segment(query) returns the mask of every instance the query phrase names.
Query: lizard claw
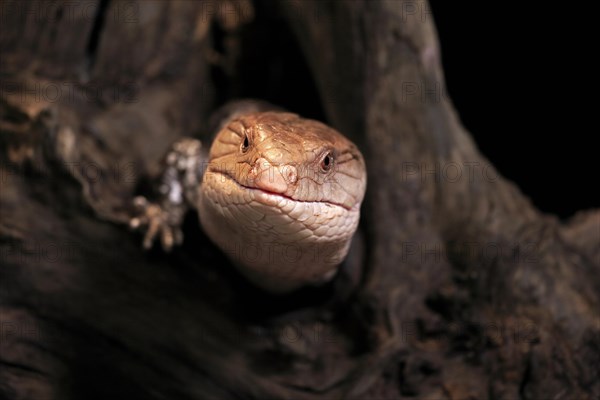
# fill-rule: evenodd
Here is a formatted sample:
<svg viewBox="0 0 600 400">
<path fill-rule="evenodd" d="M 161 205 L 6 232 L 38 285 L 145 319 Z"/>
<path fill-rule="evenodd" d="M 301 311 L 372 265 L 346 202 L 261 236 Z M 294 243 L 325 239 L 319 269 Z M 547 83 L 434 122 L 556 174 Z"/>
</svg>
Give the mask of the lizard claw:
<svg viewBox="0 0 600 400">
<path fill-rule="evenodd" d="M 163 161 L 163 171 L 157 185 L 157 202 L 150 201 L 145 197 L 141 196 L 135 197 L 133 201 L 135 212 L 129 222 L 131 228 L 145 231 L 143 246 L 146 249 L 150 249 L 158 238 L 164 250 L 169 252 L 173 247 L 182 244 L 184 236 L 181 227 L 187 210 L 197 204 L 198 187 L 200 184 L 205 166 L 204 157 L 202 151 L 202 144 L 199 140 L 188 138 L 183 138 L 173 144 Z"/>
<path fill-rule="evenodd" d="M 144 196 L 139 196 L 134 199 L 134 205 L 137 216 L 130 219 L 129 226 L 133 229 L 146 229 L 143 244 L 144 249 L 150 249 L 157 237 L 159 234 L 161 243 L 163 249 L 168 252 L 176 245 L 182 244 L 183 235 L 178 226 L 170 223 L 168 214 L 157 204 L 149 202 Z"/>
</svg>

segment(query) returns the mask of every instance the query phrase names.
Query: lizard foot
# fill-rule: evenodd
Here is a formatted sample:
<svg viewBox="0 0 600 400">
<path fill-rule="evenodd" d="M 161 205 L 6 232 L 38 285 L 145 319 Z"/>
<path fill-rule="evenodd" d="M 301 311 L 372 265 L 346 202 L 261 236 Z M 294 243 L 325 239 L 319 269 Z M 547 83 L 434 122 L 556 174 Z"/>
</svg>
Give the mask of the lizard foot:
<svg viewBox="0 0 600 400">
<path fill-rule="evenodd" d="M 183 240 L 183 234 L 180 228 L 179 221 L 172 221 L 170 214 L 162 209 L 158 204 L 150 202 L 143 196 L 139 196 L 134 199 L 134 206 L 136 210 L 136 217 L 131 218 L 129 224 L 132 229 L 146 229 L 143 245 L 144 249 L 150 249 L 155 241 L 157 236 L 160 235 L 160 239 L 163 250 L 168 252 L 176 245 L 180 245 Z"/>
</svg>

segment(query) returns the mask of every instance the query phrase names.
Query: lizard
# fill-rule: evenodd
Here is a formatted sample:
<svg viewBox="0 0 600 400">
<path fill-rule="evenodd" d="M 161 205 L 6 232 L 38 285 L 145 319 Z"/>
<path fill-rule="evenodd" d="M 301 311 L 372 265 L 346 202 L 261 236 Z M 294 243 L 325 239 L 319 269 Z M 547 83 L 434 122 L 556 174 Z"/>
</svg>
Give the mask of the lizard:
<svg viewBox="0 0 600 400">
<path fill-rule="evenodd" d="M 201 227 L 212 242 L 228 256 L 241 274 L 258 287 L 273 293 L 288 293 L 306 285 L 317 284 L 331 279 L 347 254 L 360 217 L 360 207 L 366 191 L 366 167 L 364 158 L 357 146 L 336 130 L 316 120 L 306 119 L 263 102 L 248 100 L 231 103 L 218 112 L 212 129 L 216 132 L 208 153 L 200 140 L 185 137 L 175 142 L 164 158 L 164 169 L 160 178 L 158 203 L 141 196 L 135 198 L 136 215 L 130 220 L 131 228 L 145 228 L 144 248 L 150 248 L 159 236 L 164 250 L 169 251 L 184 240 L 181 226 L 185 213 L 190 209 L 197 209 Z"/>
</svg>

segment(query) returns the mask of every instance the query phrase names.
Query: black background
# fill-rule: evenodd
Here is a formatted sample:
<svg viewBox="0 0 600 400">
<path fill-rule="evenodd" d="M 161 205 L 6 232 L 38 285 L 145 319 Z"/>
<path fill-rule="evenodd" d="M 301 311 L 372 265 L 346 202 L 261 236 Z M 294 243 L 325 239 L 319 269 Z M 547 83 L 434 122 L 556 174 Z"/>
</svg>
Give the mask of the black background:
<svg viewBox="0 0 600 400">
<path fill-rule="evenodd" d="M 598 62 L 591 59 L 598 51 L 597 32 L 592 28 L 597 25 L 594 14 L 580 5 L 569 5 L 565 3 L 543 5 L 515 3 L 480 3 L 476 6 L 467 2 L 452 2 L 445 0 L 430 1 L 441 45 L 447 89 L 465 127 L 470 131 L 482 152 L 496 166 L 500 173 L 517 184 L 540 210 L 568 217 L 578 210 L 600 206 L 596 139 L 600 133 L 596 123 L 598 113 L 597 84 Z"/>
</svg>

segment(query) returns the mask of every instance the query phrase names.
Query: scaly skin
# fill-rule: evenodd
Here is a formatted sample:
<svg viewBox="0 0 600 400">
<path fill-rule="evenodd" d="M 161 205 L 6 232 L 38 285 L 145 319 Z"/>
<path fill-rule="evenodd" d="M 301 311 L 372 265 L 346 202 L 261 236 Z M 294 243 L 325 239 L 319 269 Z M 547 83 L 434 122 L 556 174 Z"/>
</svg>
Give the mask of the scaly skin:
<svg viewBox="0 0 600 400">
<path fill-rule="evenodd" d="M 363 157 L 355 145 L 335 130 L 321 123 L 284 112 L 250 112 L 236 115 L 224 125 L 213 141 L 201 184 L 195 184 L 193 177 L 198 176 L 199 141 L 184 139 L 167 158 L 168 179 L 163 178 L 163 193 L 165 197 L 161 207 L 141 199 L 136 200 L 146 216 L 132 220 L 132 226 L 149 225 L 145 246 L 151 245 L 154 236 L 162 231 L 163 247 L 169 248 L 182 236 L 178 228 L 183 215 L 180 204 L 188 203 L 198 209 L 201 225 L 213 242 L 229 256 L 242 274 L 262 289 L 277 293 L 286 293 L 304 285 L 321 282 L 332 277 L 348 252 L 351 239 L 358 225 L 361 204 L 366 187 L 366 172 Z"/>
</svg>

